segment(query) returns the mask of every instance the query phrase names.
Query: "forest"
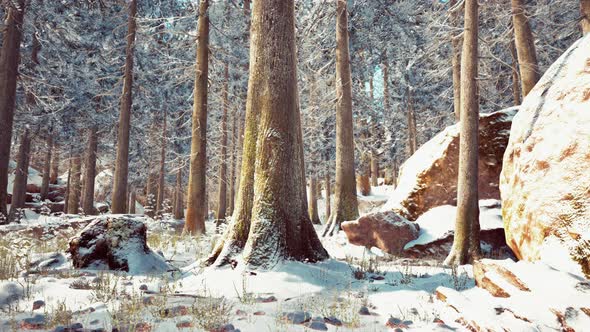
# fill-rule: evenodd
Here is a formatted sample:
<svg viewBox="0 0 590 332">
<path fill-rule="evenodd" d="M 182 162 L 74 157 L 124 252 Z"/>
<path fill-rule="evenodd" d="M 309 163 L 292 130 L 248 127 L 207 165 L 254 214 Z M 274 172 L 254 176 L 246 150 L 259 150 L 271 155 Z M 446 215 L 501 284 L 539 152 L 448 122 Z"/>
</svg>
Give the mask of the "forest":
<svg viewBox="0 0 590 332">
<path fill-rule="evenodd" d="M 0 247 L 0 331 L 81 332 L 262 331 L 590 331 L 590 0 L 0 0 Z"/>
</svg>

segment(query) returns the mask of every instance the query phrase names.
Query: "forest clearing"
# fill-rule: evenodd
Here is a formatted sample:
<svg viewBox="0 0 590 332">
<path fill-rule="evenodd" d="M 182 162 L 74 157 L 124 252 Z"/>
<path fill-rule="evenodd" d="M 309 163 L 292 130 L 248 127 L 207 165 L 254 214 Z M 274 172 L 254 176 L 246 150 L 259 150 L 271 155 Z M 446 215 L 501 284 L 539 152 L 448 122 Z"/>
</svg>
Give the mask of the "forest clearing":
<svg viewBox="0 0 590 332">
<path fill-rule="evenodd" d="M 53 332 L 284 331 L 590 331 L 590 0 L 75 0 L 3 0 L 0 9 L 3 19 L 0 54 L 0 330 Z"/>
</svg>

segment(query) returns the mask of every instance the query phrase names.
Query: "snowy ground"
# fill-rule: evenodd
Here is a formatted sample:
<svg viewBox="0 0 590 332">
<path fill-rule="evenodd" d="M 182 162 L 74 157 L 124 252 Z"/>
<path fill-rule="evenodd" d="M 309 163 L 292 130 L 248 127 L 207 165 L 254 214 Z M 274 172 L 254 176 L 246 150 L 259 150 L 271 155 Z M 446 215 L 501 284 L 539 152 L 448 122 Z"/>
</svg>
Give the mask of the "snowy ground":
<svg viewBox="0 0 590 332">
<path fill-rule="evenodd" d="M 0 226 L 0 331 L 17 331 L 31 329 L 42 331 L 64 331 L 58 327 L 79 324 L 90 331 L 110 331 L 114 328 L 130 331 L 231 331 L 230 326 L 215 330 L 227 323 L 242 331 L 392 331 L 397 328 L 406 331 L 424 331 L 467 330 L 460 322 L 463 316 L 435 295 L 438 287 L 461 294 L 480 294 L 485 291 L 475 287 L 471 265 L 455 269 L 445 268 L 435 261 L 404 260 L 386 256 L 376 249 L 371 251 L 349 244 L 344 233 L 322 240 L 332 259 L 316 264 L 289 262 L 265 272 L 244 270 L 239 263 L 237 268 L 203 269 L 193 263 L 207 256 L 223 231 L 212 222 L 207 223 L 207 236 L 197 240 L 179 234 L 183 223 L 172 220 L 161 222 L 146 218 L 149 246 L 179 268 L 178 272 L 155 275 L 130 275 L 123 273 L 73 269 L 65 251 L 70 237 L 92 219 L 76 216 L 48 217 L 31 215 L 23 224 Z M 429 233 L 426 227 L 422 236 L 428 237 L 445 230 L 433 227 Z M 386 196 L 389 189 L 385 187 L 374 190 L 374 196 Z M 451 212 L 444 210 L 437 218 L 446 220 Z M 489 214 L 490 223 L 497 222 L 492 208 Z"/>
</svg>

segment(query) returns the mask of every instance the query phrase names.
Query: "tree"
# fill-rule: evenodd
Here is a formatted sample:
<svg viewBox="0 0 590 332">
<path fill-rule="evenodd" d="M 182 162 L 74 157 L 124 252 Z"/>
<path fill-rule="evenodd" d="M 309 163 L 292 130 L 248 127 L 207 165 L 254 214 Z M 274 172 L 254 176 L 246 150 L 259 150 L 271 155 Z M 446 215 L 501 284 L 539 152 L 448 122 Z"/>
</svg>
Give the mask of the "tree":
<svg viewBox="0 0 590 332">
<path fill-rule="evenodd" d="M 309 194 L 310 192 L 309 201 L 309 216 L 311 220 L 312 223 L 317 224 L 321 224 L 319 217 L 318 210 L 317 202 L 318 200 L 317 196 L 318 190 L 318 182 L 316 177 L 312 177 L 311 176 Z"/>
<path fill-rule="evenodd" d="M 209 0 L 201 0 L 199 10 L 197 45 L 196 72 L 193 107 L 192 130 L 192 136 L 189 177 L 187 209 L 185 227 L 185 231 L 194 235 L 205 234 L 205 217 L 207 209 L 206 192 L 206 175 L 207 159 L 206 155 L 207 135 L 207 121 L 208 73 L 209 67 L 208 63 L 209 59 L 209 20 L 208 16 Z"/>
<path fill-rule="evenodd" d="M 60 161 L 59 150 L 54 141 L 54 150 L 52 154 L 53 156 L 51 164 L 51 168 L 50 183 L 52 184 L 56 184 L 58 183 L 59 171 L 59 165 Z"/>
<path fill-rule="evenodd" d="M 461 40 L 462 34 L 457 35 L 455 31 L 453 31 L 451 36 L 452 50 L 452 66 L 453 88 L 453 104 L 455 117 L 458 122 L 460 119 L 460 102 L 461 104 L 460 93 L 461 89 L 460 85 L 461 79 Z M 459 14 L 461 6 L 456 7 L 458 2 L 455 0 L 450 0 L 451 10 L 450 8 L 451 16 L 451 22 L 452 28 L 459 28 Z"/>
<path fill-rule="evenodd" d="M 334 208 L 324 230 L 323 235 L 332 235 L 340 229 L 340 225 L 343 221 L 356 219 L 359 215 L 357 199 L 354 166 L 354 148 L 352 106 L 352 87 L 348 38 L 348 16 L 346 0 L 337 0 L 337 19 L 336 38 L 337 42 L 336 53 L 336 89 L 337 93 L 336 116 L 336 172 L 335 203 Z"/>
<path fill-rule="evenodd" d="M 479 111 L 477 86 L 478 52 L 478 7 L 477 0 L 465 0 L 465 14 L 463 48 L 461 58 L 461 89 L 460 144 L 457 195 L 457 214 L 453 245 L 450 253 L 444 263 L 451 265 L 467 264 L 470 259 L 479 255 L 479 216 L 478 193 L 478 131 Z"/>
<path fill-rule="evenodd" d="M 155 210 L 156 210 L 158 214 L 162 213 L 163 204 L 165 196 L 165 184 L 166 162 L 166 149 L 167 127 L 167 113 L 165 110 L 163 117 L 162 132 L 160 158 L 160 162 L 158 184 L 158 188 L 156 206 Z"/>
<path fill-rule="evenodd" d="M 590 33 L 590 0 L 580 0 L 580 10 L 582 18 L 580 23 L 583 35 Z"/>
<path fill-rule="evenodd" d="M 515 43 L 518 59 L 522 88 L 522 93 L 525 97 L 535 85 L 540 78 L 540 74 L 532 31 L 525 11 L 524 0 L 511 0 L 513 25 L 514 29 Z"/>
<path fill-rule="evenodd" d="M 132 102 L 134 51 L 136 28 L 137 0 L 129 0 L 128 5 L 128 24 L 126 54 L 124 81 L 120 107 L 119 124 L 117 142 L 117 155 L 115 165 L 115 170 L 112 199 L 112 213 L 127 213 L 127 196 L 128 178 L 129 152 L 130 118 L 131 114 Z"/>
<path fill-rule="evenodd" d="M 90 215 L 96 214 L 94 206 L 94 196 L 95 184 L 96 170 L 97 148 L 97 126 L 93 126 L 88 129 L 88 140 L 87 145 L 85 166 L 83 199 L 82 200 L 83 204 L 82 208 L 85 214 Z"/>
<path fill-rule="evenodd" d="M 81 158 L 79 152 L 75 152 L 71 159 L 72 166 L 71 167 L 71 172 L 70 187 L 68 197 L 68 205 L 67 214 L 78 214 L 80 206 L 81 180 Z M 126 211 L 122 212 L 125 213 Z"/>
<path fill-rule="evenodd" d="M 308 216 L 305 189 L 301 125 L 297 86 L 294 13 L 294 0 L 256 0 L 254 4 L 252 14 L 250 72 L 246 110 L 246 132 L 240 186 L 236 209 L 229 231 L 225 234 L 224 245 L 215 249 L 209 263 L 225 264 L 243 248 L 244 263 L 254 267 L 271 267 L 282 259 L 291 259 L 303 261 L 317 261 L 329 257 L 320 242 Z M 249 230 L 244 239 L 241 234 L 237 235 L 245 221 L 239 217 L 245 206 L 251 206 Z"/>
<path fill-rule="evenodd" d="M 25 128 L 21 134 L 20 143 L 17 159 L 15 179 L 14 180 L 12 190 L 12 198 L 10 212 L 8 218 L 9 222 L 18 222 L 20 218 L 20 214 L 19 210 L 25 208 L 26 193 L 26 189 L 30 157 L 30 151 L 31 139 L 29 133 L 29 129 Z"/>
<path fill-rule="evenodd" d="M 25 10 L 25 0 L 17 0 L 19 1 L 2 2 L 5 7 L 5 20 L 3 29 L 2 44 L 2 48 L 0 51 L 0 215 L 8 216 L 6 203 L 7 199 L 8 171 L 10 156 L 16 95 L 16 90 L 22 33 L 23 21 Z"/>
<path fill-rule="evenodd" d="M 218 219 L 225 219 L 226 215 L 227 191 L 227 149 L 227 126 L 228 106 L 229 102 L 228 98 L 229 80 L 229 66 L 227 61 L 224 66 L 224 83 L 222 103 L 223 103 L 222 108 L 223 108 L 221 128 L 222 133 L 221 144 L 221 161 L 219 169 L 218 202 L 216 217 Z"/>
<path fill-rule="evenodd" d="M 44 163 L 43 169 L 42 184 L 40 190 L 41 200 L 46 201 L 49 190 L 50 178 L 51 166 L 51 162 L 53 146 L 53 133 L 51 130 L 48 134 L 46 142 L 46 149 L 47 147 Z"/>
</svg>

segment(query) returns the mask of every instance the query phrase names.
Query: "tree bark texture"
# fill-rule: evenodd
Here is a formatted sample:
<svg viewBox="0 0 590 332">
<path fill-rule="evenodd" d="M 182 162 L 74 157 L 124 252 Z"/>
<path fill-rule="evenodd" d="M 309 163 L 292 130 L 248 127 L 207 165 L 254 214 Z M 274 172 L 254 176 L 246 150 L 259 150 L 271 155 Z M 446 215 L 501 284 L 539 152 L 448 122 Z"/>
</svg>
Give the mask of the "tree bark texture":
<svg viewBox="0 0 590 332">
<path fill-rule="evenodd" d="M 321 223 L 318 212 L 317 195 L 318 188 L 317 184 L 318 184 L 317 178 L 313 177 L 311 177 L 310 182 L 310 186 L 309 209 L 309 216 L 311 220 L 312 223 L 317 224 L 321 224 Z"/>
<path fill-rule="evenodd" d="M 80 205 L 81 181 L 81 158 L 79 153 L 75 153 L 72 157 L 72 163 L 70 185 L 70 189 L 68 197 L 68 207 L 67 214 L 78 214 Z M 125 213 L 126 211 L 122 212 Z"/>
<path fill-rule="evenodd" d="M 581 21 L 580 23 L 583 35 L 590 33 L 590 0 L 580 0 Z"/>
<path fill-rule="evenodd" d="M 460 88 L 461 80 L 461 34 L 457 35 L 453 34 L 451 37 L 452 51 L 452 64 L 453 86 L 453 101 L 455 117 L 457 122 L 460 120 L 460 109 L 461 101 L 460 96 L 461 86 Z M 455 11 L 451 13 L 451 24 L 452 28 L 459 28 L 459 11 Z M 450 6 L 452 9 L 456 4 L 456 0 L 450 0 Z"/>
<path fill-rule="evenodd" d="M 46 149 L 47 147 L 45 158 L 43 170 L 42 184 L 40 189 L 41 201 L 46 201 L 49 190 L 50 178 L 51 168 L 51 164 L 53 145 L 53 133 L 52 131 L 48 133 L 46 144 Z"/>
<path fill-rule="evenodd" d="M 156 206 L 156 211 L 158 215 L 162 213 L 164 198 L 165 200 L 165 184 L 166 164 L 166 151 L 167 129 L 167 114 L 168 113 L 164 112 L 164 116 L 162 130 L 162 136 L 161 143 L 159 171 L 158 184 L 158 188 Z"/>
<path fill-rule="evenodd" d="M 510 43 L 510 48 L 512 59 L 512 64 L 511 68 L 512 72 L 512 85 L 514 105 L 519 105 L 521 104 L 520 81 L 519 77 L 518 62 L 516 48 L 513 38 Z"/>
<path fill-rule="evenodd" d="M 19 148 L 17 157 L 17 161 L 12 191 L 12 198 L 10 211 L 7 219 L 11 222 L 18 222 L 18 210 L 25 208 L 26 190 L 30 157 L 30 147 L 31 139 L 29 135 L 29 129 L 26 127 L 21 135 Z"/>
<path fill-rule="evenodd" d="M 227 184 L 228 180 L 227 175 L 227 140 L 228 142 L 227 133 L 227 124 L 229 97 L 229 66 L 226 61 L 224 69 L 224 84 L 222 100 L 223 100 L 223 109 L 221 125 L 222 136 L 221 139 L 221 162 L 219 168 L 218 201 L 216 217 L 218 219 L 226 219 L 227 197 Z"/>
<path fill-rule="evenodd" d="M 84 181 L 83 204 L 83 210 L 86 215 L 93 215 L 97 213 L 94 207 L 94 197 L 95 185 L 96 169 L 97 149 L 98 145 L 97 134 L 97 126 L 93 126 L 88 131 L 88 143 L 86 154 Z"/>
<path fill-rule="evenodd" d="M 533 34 L 525 10 L 524 0 L 511 0 L 512 8 L 512 13 L 515 41 L 519 66 L 523 97 L 525 97 L 536 84 L 540 77 L 538 64 L 535 47 Z"/>
</svg>

